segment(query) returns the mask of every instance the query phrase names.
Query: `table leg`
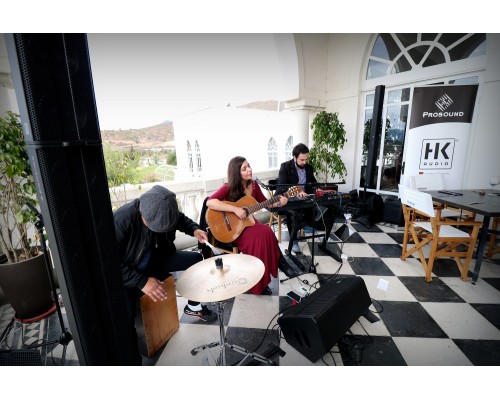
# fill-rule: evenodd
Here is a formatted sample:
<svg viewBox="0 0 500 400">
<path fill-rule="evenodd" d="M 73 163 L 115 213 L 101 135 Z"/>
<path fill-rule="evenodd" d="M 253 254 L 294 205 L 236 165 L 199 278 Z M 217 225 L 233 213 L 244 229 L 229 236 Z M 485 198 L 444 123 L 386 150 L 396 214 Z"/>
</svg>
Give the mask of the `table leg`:
<svg viewBox="0 0 500 400">
<path fill-rule="evenodd" d="M 490 216 L 484 216 L 483 223 L 480 234 L 479 243 L 477 248 L 476 257 L 476 262 L 473 274 L 472 280 L 472 284 L 475 284 L 479 276 L 479 273 L 487 241 L 488 232 L 490 220 Z"/>
</svg>

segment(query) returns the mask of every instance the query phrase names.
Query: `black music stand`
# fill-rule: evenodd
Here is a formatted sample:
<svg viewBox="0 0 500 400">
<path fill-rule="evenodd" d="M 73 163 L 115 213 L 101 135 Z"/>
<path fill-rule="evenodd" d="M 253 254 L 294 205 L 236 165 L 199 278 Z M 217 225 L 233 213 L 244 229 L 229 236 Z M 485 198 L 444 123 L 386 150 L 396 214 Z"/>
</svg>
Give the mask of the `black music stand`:
<svg viewBox="0 0 500 400">
<path fill-rule="evenodd" d="M 338 262 L 343 263 L 342 250 L 342 245 L 338 252 L 329 249 L 327 246 L 331 237 L 331 230 L 336 223 L 340 222 L 339 214 L 338 210 L 335 215 L 336 215 L 331 227 L 326 233 L 323 242 L 317 246 L 320 250 L 333 258 Z M 350 236 L 348 226 L 346 221 L 344 215 L 341 216 L 342 221 L 342 225 L 333 233 L 333 242 L 329 243 L 338 244 L 344 244 Z"/>
<path fill-rule="evenodd" d="M 336 244 L 342 244 L 342 245 L 346 242 L 349 237 L 349 232 L 347 224 L 343 223 L 341 227 L 337 229 L 334 233 L 335 238 L 333 242 L 329 243 Z M 339 252 L 336 252 L 327 248 L 328 242 L 326 243 L 318 245 L 319 249 L 333 258 L 338 262 L 343 263 L 342 250 L 342 246 L 340 247 Z M 347 238 L 345 236 L 347 232 Z"/>
</svg>

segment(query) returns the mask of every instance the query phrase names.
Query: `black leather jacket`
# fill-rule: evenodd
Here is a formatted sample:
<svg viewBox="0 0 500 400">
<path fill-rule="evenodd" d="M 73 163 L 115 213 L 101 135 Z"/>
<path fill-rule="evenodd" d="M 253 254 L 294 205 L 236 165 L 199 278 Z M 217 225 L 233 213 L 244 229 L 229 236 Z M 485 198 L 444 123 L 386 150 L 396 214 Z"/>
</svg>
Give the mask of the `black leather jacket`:
<svg viewBox="0 0 500 400">
<path fill-rule="evenodd" d="M 147 282 L 149 276 L 140 271 L 135 270 L 143 254 L 148 248 L 155 252 L 159 252 L 159 256 L 171 254 L 176 251 L 174 243 L 177 229 L 193 237 L 195 229 L 200 229 L 198 224 L 180 212 L 178 220 L 174 229 L 166 233 L 156 233 L 150 230 L 143 224 L 139 210 L 139 199 L 135 199 L 121 207 L 114 213 L 114 221 L 118 244 L 119 259 L 120 259 L 124 283 L 126 287 L 135 287 L 139 289 L 143 288 Z"/>
<path fill-rule="evenodd" d="M 277 183 L 282 185 L 285 184 L 291 184 L 295 185 L 298 184 L 299 179 L 297 171 L 295 165 L 295 159 L 290 160 L 282 163 L 280 167 L 278 180 Z M 309 194 L 314 193 L 315 187 L 309 184 L 317 182 L 313 172 L 313 168 L 310 164 L 306 164 L 305 167 L 306 175 L 306 179 L 305 192 Z M 276 194 L 281 194 L 287 191 L 289 187 L 283 186 L 279 186 L 276 191 Z"/>
</svg>

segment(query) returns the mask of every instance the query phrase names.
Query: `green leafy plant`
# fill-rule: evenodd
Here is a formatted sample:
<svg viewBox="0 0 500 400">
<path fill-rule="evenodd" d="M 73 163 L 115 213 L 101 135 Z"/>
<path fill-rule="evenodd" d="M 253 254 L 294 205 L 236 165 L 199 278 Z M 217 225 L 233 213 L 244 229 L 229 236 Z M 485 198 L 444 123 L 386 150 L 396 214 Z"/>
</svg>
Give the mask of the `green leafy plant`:
<svg viewBox="0 0 500 400">
<path fill-rule="evenodd" d="M 344 146 L 347 141 L 346 136 L 346 132 L 344 126 L 340 121 L 337 113 L 331 113 L 323 111 L 315 116 L 310 126 L 313 131 L 313 139 L 314 145 L 310 148 L 309 161 L 316 171 L 328 179 L 328 176 L 337 177 L 342 180 L 347 176 L 347 171 L 344 163 L 338 153 Z"/>
<path fill-rule="evenodd" d="M 140 157 L 138 153 L 132 149 L 126 150 L 113 149 L 110 145 L 104 145 L 103 149 L 107 176 L 108 185 L 116 200 L 119 204 L 123 204 L 127 202 L 125 183 L 132 184 L 136 183 L 137 173 L 137 169 L 139 165 Z"/>
<path fill-rule="evenodd" d="M 38 250 L 35 245 L 37 232 L 32 228 L 37 217 L 25 206 L 26 202 L 37 205 L 36 191 L 29 160 L 19 115 L 8 111 L 4 117 L 0 117 L 0 216 L 1 220 L 0 239 L 0 245 L 2 252 L 6 255 L 8 263 L 12 263 L 31 258 L 38 254 Z"/>
</svg>

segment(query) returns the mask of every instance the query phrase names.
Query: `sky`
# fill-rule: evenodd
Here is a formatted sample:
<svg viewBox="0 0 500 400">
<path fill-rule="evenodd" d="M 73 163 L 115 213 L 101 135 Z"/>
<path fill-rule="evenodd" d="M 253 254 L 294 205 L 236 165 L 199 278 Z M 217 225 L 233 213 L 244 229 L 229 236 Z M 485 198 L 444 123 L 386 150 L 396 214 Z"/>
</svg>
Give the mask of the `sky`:
<svg viewBox="0 0 500 400">
<path fill-rule="evenodd" d="M 326 32 L 356 33 L 361 32 L 402 32 L 461 31 L 465 25 L 465 31 L 497 31 L 498 22 L 495 12 L 487 12 L 492 1 L 476 0 L 473 7 L 451 7 L 447 1 L 422 0 L 418 2 L 403 3 L 399 0 L 340 2 L 317 0 L 293 0 L 238 2 L 231 0 L 192 0 L 185 2 L 160 2 L 152 0 L 122 0 L 118 8 L 114 2 L 88 0 L 77 8 L 68 8 L 66 0 L 26 0 L 22 2 L 8 2 L 2 6 L 3 14 L 13 16 L 2 21 L 3 32 L 84 32 L 88 34 L 89 46 L 99 120 L 101 129 L 117 129 L 140 128 L 157 124 L 190 111 L 209 106 L 275 98 L 291 90 L 284 87 L 271 34 L 265 32 L 283 33 Z"/>
<path fill-rule="evenodd" d="M 237 105 L 256 100 L 283 100 L 286 95 L 273 35 L 260 33 L 240 34 L 191 34 L 187 33 L 169 34 L 95 34 L 91 33 L 87 35 L 99 121 L 101 129 L 134 129 L 155 125 L 193 111 L 213 106 Z"/>
</svg>

